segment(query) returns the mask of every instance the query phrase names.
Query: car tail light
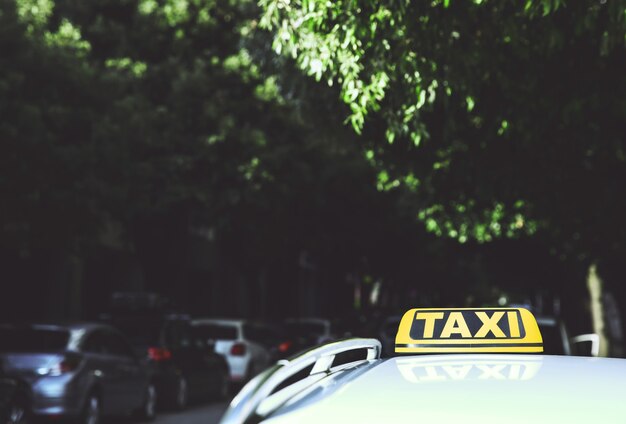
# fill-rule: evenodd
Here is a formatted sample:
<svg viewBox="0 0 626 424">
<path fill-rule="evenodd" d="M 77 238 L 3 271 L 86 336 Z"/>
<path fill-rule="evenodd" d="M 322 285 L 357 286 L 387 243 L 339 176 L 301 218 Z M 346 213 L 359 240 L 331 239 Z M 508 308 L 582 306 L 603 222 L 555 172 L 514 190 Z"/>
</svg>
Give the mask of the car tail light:
<svg viewBox="0 0 626 424">
<path fill-rule="evenodd" d="M 171 359 L 172 356 L 171 351 L 165 348 L 153 347 L 149 348 L 148 349 L 148 357 L 153 360 L 157 362 L 164 361 Z"/>
<path fill-rule="evenodd" d="M 246 353 L 246 345 L 242 343 L 236 343 L 234 344 L 233 344 L 230 350 L 230 354 L 234 356 L 244 356 Z"/>
<path fill-rule="evenodd" d="M 63 357 L 56 363 L 49 367 L 45 368 L 41 368 L 37 370 L 37 374 L 44 375 L 57 376 L 72 372 L 77 370 L 80 366 L 82 362 L 82 356 L 71 353 L 73 354 L 68 354 Z"/>
<path fill-rule="evenodd" d="M 292 346 L 292 342 L 290 341 L 285 341 L 287 342 L 280 343 L 280 344 L 278 347 L 279 352 L 284 353 L 288 351 L 291 347 Z"/>
</svg>

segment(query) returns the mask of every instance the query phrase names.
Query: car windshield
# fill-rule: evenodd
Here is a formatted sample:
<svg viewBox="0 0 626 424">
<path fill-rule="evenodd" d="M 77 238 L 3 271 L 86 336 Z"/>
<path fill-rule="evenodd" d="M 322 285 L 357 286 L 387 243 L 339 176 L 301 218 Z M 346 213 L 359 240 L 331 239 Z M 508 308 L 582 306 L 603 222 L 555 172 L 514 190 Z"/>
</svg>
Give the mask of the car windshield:
<svg viewBox="0 0 626 424">
<path fill-rule="evenodd" d="M 28 353 L 35 352 L 49 352 L 62 350 L 66 349 L 70 336 L 69 331 L 63 330 L 44 329 L 22 328 L 0 328 L 0 352 Z"/>
<path fill-rule="evenodd" d="M 285 324 L 285 328 L 288 334 L 293 337 L 299 336 L 316 335 L 321 335 L 325 334 L 325 327 L 322 323 L 302 322 L 291 322 Z"/>
<path fill-rule="evenodd" d="M 227 325 L 211 324 L 201 324 L 193 327 L 193 335 L 204 340 L 233 340 L 237 339 L 237 331 L 236 327 Z"/>
</svg>

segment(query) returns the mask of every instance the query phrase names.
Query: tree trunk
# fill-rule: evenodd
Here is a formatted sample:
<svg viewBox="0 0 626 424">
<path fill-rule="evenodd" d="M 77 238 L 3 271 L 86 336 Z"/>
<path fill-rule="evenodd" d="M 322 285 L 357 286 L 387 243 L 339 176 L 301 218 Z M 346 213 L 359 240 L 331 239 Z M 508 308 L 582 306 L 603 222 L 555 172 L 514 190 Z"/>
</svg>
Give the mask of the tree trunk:
<svg viewBox="0 0 626 424">
<path fill-rule="evenodd" d="M 590 295 L 590 301 L 592 321 L 594 331 L 599 337 L 600 341 L 599 352 L 599 356 L 604 357 L 608 356 L 610 350 L 609 341 L 606 333 L 603 303 L 602 301 L 603 297 L 603 283 L 597 272 L 597 265 L 593 262 L 589 267 L 587 279 L 587 283 Z"/>
</svg>

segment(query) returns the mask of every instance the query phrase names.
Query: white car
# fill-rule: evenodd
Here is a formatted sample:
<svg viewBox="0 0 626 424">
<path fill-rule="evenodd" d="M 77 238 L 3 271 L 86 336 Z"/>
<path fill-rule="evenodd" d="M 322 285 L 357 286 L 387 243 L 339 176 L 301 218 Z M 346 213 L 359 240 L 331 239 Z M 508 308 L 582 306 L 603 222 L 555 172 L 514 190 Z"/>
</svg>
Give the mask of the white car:
<svg viewBox="0 0 626 424">
<path fill-rule="evenodd" d="M 275 336 L 271 328 L 264 325 L 244 320 L 203 318 L 193 320 L 192 325 L 196 336 L 215 346 L 215 352 L 224 356 L 229 366 L 231 381 L 235 383 L 247 381 L 269 366 L 271 357 L 270 348 L 275 342 Z"/>
<path fill-rule="evenodd" d="M 529 311 L 518 308 L 492 308 L 488 309 L 425 310 L 413 309 L 405 314 L 400 322 L 395 342 L 396 353 L 411 353 L 387 359 L 380 359 L 381 343 L 374 339 L 353 339 L 329 343 L 277 364 L 250 381 L 233 400 L 222 420 L 223 424 L 263 423 L 267 424 L 308 423 L 446 423 L 460 422 L 468 424 L 525 423 L 543 424 L 562 423 L 626 423 L 626 385 L 626 359 L 618 359 L 543 355 L 542 337 L 536 322 Z"/>
</svg>

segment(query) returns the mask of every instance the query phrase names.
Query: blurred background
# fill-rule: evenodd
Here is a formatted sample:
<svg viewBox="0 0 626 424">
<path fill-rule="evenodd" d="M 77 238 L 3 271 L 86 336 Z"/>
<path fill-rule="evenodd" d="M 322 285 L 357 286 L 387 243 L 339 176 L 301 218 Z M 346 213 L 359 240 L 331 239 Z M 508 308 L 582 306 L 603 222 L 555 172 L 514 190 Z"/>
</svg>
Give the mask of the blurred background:
<svg viewBox="0 0 626 424">
<path fill-rule="evenodd" d="M 531 0 L 515 2 L 435 0 L 431 2 L 235 0 L 0 0 L 0 321 L 10 323 L 92 322 L 117 328 L 142 356 L 161 363 L 182 343 L 217 352 L 226 359 L 231 382 L 243 382 L 271 361 L 324 341 L 351 335 L 393 339 L 398 316 L 411 307 L 527 306 L 566 336 L 554 343 L 562 354 L 570 351 L 569 335 L 597 333 L 600 356 L 624 356 L 626 196 L 626 3 L 622 1 Z M 249 357 L 256 341 L 265 350 L 251 367 L 233 357 Z M 138 340 L 150 332 L 155 340 Z"/>
</svg>

